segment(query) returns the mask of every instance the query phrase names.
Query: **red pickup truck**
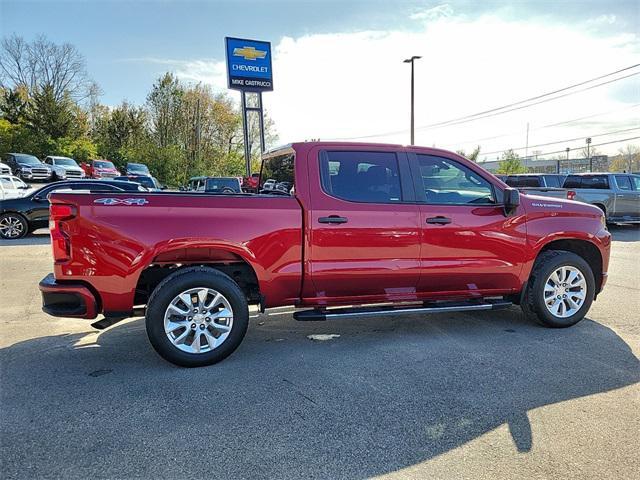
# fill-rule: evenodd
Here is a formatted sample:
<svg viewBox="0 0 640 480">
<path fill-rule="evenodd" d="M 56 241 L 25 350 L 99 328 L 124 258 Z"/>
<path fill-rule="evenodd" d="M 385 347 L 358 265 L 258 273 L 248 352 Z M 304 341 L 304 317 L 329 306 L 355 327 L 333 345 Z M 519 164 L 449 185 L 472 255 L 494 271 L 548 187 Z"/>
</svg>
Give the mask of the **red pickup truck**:
<svg viewBox="0 0 640 480">
<path fill-rule="evenodd" d="M 248 327 L 248 304 L 257 304 L 260 309 L 288 305 L 310 308 L 295 313 L 297 320 L 320 320 L 370 315 L 486 310 L 519 304 L 529 316 L 550 327 L 568 327 L 582 319 L 605 284 L 611 243 L 601 209 L 581 203 L 521 194 L 475 164 L 454 153 L 438 149 L 392 145 L 312 142 L 294 144 L 265 154 L 260 182 L 285 182 L 293 187 L 261 194 L 195 195 L 182 193 L 53 193 L 50 210 L 54 271 L 40 283 L 44 311 L 55 316 L 93 319 L 102 313 L 106 317 L 92 325 L 102 329 L 120 319 L 145 313 L 148 339 L 163 358 L 185 367 L 216 363 L 235 351 Z"/>
<path fill-rule="evenodd" d="M 101 178 L 113 178 L 121 175 L 112 162 L 105 160 L 91 160 L 90 162 L 81 164 L 81 167 L 85 173 L 88 178 L 100 179 Z"/>
</svg>

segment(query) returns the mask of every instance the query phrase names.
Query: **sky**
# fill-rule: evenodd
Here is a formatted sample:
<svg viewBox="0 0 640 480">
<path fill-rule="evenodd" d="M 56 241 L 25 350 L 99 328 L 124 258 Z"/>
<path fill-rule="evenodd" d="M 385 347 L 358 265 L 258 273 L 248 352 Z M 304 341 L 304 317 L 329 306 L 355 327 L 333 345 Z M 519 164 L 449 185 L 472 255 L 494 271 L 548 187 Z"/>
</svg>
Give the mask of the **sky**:
<svg viewBox="0 0 640 480">
<path fill-rule="evenodd" d="M 589 135 L 597 150 L 611 155 L 628 143 L 640 144 L 640 114 L 640 67 L 635 67 L 567 91 L 567 96 L 503 114 L 434 128 L 428 126 L 527 99 L 640 64 L 640 4 L 636 1 L 396 1 L 234 1 L 28 1 L 0 0 L 0 34 L 17 34 L 31 40 L 41 33 L 57 43 L 72 42 L 86 58 L 89 75 L 103 88 L 102 103 L 114 106 L 124 100 L 142 105 L 156 77 L 171 70 L 184 81 L 211 85 L 216 91 L 226 91 L 224 36 L 271 41 L 273 50 L 274 91 L 264 94 L 264 105 L 275 122 L 279 144 L 315 138 L 409 144 L 410 66 L 401 61 L 414 54 L 423 57 L 415 62 L 415 104 L 416 144 L 468 151 L 480 144 L 482 159 L 496 159 L 504 149 L 515 148 L 519 154 L 556 152 L 581 147 Z M 228 91 L 230 96 L 239 102 L 240 92 Z"/>
</svg>

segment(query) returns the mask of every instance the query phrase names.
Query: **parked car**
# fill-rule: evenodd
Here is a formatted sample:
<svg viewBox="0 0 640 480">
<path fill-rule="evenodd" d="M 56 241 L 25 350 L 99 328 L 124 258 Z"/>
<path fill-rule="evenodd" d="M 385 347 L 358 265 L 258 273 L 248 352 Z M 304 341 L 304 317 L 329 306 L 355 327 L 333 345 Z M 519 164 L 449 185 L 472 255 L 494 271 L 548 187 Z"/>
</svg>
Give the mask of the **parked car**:
<svg viewBox="0 0 640 480">
<path fill-rule="evenodd" d="M 74 159 L 62 156 L 47 156 L 44 161 L 44 163 L 50 166 L 53 172 L 53 179 L 60 180 L 69 179 L 69 180 L 85 178 L 86 175 L 84 171 L 77 163 Z"/>
<path fill-rule="evenodd" d="M 264 181 L 261 187 L 261 192 L 264 191 L 268 192 L 276 189 L 277 181 L 274 179 L 269 179 L 265 181 Z"/>
<path fill-rule="evenodd" d="M 519 190 L 523 193 L 531 195 L 538 195 L 548 197 L 574 199 L 574 192 L 568 191 L 562 187 L 566 175 L 560 174 L 512 174 L 510 175 L 503 175 L 499 176 L 506 184 Z"/>
<path fill-rule="evenodd" d="M 242 187 L 243 191 L 254 193 L 257 193 L 260 175 L 259 173 L 252 173 L 251 177 L 243 177 L 242 182 Z"/>
<path fill-rule="evenodd" d="M 507 175 L 504 181 L 510 186 L 517 188 L 524 187 L 528 187 L 537 188 L 542 187 L 561 188 L 566 177 L 566 174 L 514 174 L 510 175 Z"/>
<path fill-rule="evenodd" d="M 620 173 L 584 173 L 568 175 L 564 182 L 563 186 L 576 200 L 596 206 L 602 210 L 605 214 L 607 222 L 614 223 L 640 223 L 640 175 Z"/>
<path fill-rule="evenodd" d="M 150 191 L 159 191 L 167 188 L 162 185 L 153 177 L 149 175 L 128 175 L 124 176 L 114 177 L 113 180 L 120 180 L 138 183 L 146 188 Z"/>
<path fill-rule="evenodd" d="M 140 175 L 147 176 L 152 176 L 147 166 L 143 164 L 139 163 L 127 163 L 125 169 L 125 175 L 130 176 L 136 176 Z"/>
<path fill-rule="evenodd" d="M 54 272 L 40 282 L 44 311 L 54 316 L 94 319 L 101 312 L 105 317 L 92 325 L 102 329 L 123 318 L 145 313 L 147 334 L 154 348 L 164 358 L 178 365 L 198 366 L 216 363 L 231 354 L 242 341 L 248 326 L 248 303 L 257 304 L 260 309 L 289 305 L 311 308 L 294 314 L 296 320 L 320 320 L 372 315 L 488 310 L 520 304 L 527 315 L 550 327 L 567 327 L 581 320 L 606 282 L 611 239 L 600 209 L 574 201 L 522 195 L 464 157 L 439 149 L 373 144 L 306 142 L 271 151 L 263 157 L 263 178 L 292 184 L 293 195 L 282 192 L 228 196 L 174 192 L 110 194 L 55 193 L 50 196 Z M 366 305 L 350 309 L 343 305 Z"/>
<path fill-rule="evenodd" d="M 81 164 L 81 167 L 84 171 L 87 177 L 96 179 L 103 178 L 111 178 L 116 177 L 121 175 L 112 162 L 105 160 L 91 160 L 90 162 Z"/>
<path fill-rule="evenodd" d="M 204 186 L 204 192 L 209 193 L 226 193 L 224 194 L 242 193 L 241 183 L 239 177 L 210 177 L 206 179 Z"/>
<path fill-rule="evenodd" d="M 241 182 L 239 177 L 217 177 L 199 176 L 190 178 L 187 187 L 182 191 L 187 191 L 215 193 L 242 193 Z"/>
<path fill-rule="evenodd" d="M 198 176 L 196 177 L 191 177 L 188 182 L 186 188 L 182 191 L 204 191 L 206 181 L 208 177 L 204 176 Z"/>
<path fill-rule="evenodd" d="M 52 169 L 43 163 L 36 157 L 32 155 L 20 153 L 8 153 L 3 155 L 3 161 L 11 168 L 13 175 L 17 176 L 24 180 L 42 180 L 47 181 L 51 179 L 53 174 Z"/>
<path fill-rule="evenodd" d="M 11 169 L 8 165 L 4 163 L 0 163 L 0 174 L 5 175 L 10 175 L 12 174 L 12 170 Z"/>
<path fill-rule="evenodd" d="M 17 239 L 22 237 L 34 230 L 47 227 L 49 220 L 49 206 L 48 195 L 57 191 L 68 190 L 111 193 L 120 192 L 141 192 L 147 190 L 137 183 L 129 182 L 101 180 L 77 180 L 75 181 L 64 181 L 52 183 L 37 190 L 24 197 L 0 201 L 0 239 Z"/>
<path fill-rule="evenodd" d="M 0 175 L 0 200 L 25 197 L 29 193 L 34 190 L 19 178 L 12 175 Z"/>
</svg>

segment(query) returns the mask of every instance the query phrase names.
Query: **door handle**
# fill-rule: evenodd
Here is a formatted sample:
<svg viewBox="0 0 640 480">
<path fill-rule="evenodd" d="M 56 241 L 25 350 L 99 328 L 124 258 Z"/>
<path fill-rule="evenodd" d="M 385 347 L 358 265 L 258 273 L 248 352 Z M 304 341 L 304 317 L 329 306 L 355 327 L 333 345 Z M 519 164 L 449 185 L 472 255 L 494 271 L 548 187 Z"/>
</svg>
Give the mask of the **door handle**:
<svg viewBox="0 0 640 480">
<path fill-rule="evenodd" d="M 443 216 L 438 216 L 434 217 L 431 217 L 426 219 L 426 223 L 429 224 L 440 224 L 442 225 L 451 223 L 451 219 Z"/>
<path fill-rule="evenodd" d="M 348 219 L 346 217 L 342 217 L 337 215 L 330 215 L 332 216 L 324 217 L 319 217 L 318 220 L 319 223 L 330 224 L 340 224 L 347 223 Z"/>
</svg>

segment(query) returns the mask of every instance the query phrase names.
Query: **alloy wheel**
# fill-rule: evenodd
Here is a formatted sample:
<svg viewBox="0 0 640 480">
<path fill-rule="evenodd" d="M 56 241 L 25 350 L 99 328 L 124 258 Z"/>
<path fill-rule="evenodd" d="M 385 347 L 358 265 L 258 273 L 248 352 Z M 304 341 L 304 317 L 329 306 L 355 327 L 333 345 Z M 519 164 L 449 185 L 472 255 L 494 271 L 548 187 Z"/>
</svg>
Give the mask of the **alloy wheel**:
<svg viewBox="0 0 640 480">
<path fill-rule="evenodd" d="M 167 337 L 176 348 L 188 353 L 196 354 L 209 352 L 219 347 L 228 337 L 233 326 L 233 311 L 227 298 L 219 292 L 209 288 L 202 287 L 189 289 L 175 296 L 166 309 L 164 317 L 164 327 Z"/>
<path fill-rule="evenodd" d="M 559 318 L 565 318 L 570 317 L 576 313 L 582 306 L 586 298 L 587 290 L 587 284 L 583 273 L 577 268 L 573 266 L 561 266 L 554 270 L 550 275 L 544 285 L 544 299 L 546 307 L 553 316 Z"/>
<path fill-rule="evenodd" d="M 24 225 L 20 218 L 12 216 L 4 216 L 0 221 L 0 236 L 10 239 L 19 238 L 24 232 Z"/>
</svg>

